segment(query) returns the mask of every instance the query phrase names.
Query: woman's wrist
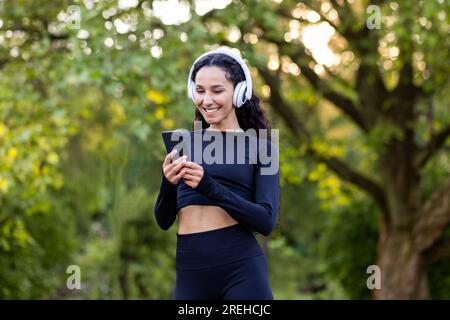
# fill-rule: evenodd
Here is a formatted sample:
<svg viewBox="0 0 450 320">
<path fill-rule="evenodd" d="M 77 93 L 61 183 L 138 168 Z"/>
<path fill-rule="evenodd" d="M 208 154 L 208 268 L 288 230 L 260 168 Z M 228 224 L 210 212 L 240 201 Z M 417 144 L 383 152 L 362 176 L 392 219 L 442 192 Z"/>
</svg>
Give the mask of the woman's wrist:
<svg viewBox="0 0 450 320">
<path fill-rule="evenodd" d="M 162 173 L 161 189 L 162 191 L 173 192 L 177 190 L 177 185 L 179 184 L 174 184 L 169 181 L 165 176 L 163 172 Z"/>
<path fill-rule="evenodd" d="M 195 190 L 196 190 L 200 193 L 205 195 L 211 190 L 211 186 L 212 180 L 209 174 L 205 168 L 203 168 L 203 175 L 200 181 L 196 187 Z"/>
</svg>

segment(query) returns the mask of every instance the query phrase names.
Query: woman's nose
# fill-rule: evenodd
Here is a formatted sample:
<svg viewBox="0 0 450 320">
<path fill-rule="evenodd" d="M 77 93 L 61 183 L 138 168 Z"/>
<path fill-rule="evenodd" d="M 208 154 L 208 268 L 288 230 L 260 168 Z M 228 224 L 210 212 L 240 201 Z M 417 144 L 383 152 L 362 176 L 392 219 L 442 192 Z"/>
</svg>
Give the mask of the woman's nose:
<svg viewBox="0 0 450 320">
<path fill-rule="evenodd" d="M 203 102 L 204 104 L 208 104 L 213 103 L 213 99 L 207 94 L 205 94 Z"/>
</svg>

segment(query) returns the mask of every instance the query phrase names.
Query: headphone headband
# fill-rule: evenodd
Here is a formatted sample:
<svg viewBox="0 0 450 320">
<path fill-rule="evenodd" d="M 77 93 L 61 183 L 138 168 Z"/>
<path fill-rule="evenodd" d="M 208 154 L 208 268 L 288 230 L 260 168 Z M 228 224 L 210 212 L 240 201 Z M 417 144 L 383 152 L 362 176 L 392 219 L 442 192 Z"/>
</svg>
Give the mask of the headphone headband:
<svg viewBox="0 0 450 320">
<path fill-rule="evenodd" d="M 208 55 L 218 53 L 226 55 L 232 58 L 239 63 L 243 71 L 245 76 L 245 80 L 237 84 L 235 88 L 235 93 L 233 99 L 235 106 L 239 108 L 241 106 L 247 101 L 251 99 L 252 95 L 252 84 L 251 75 L 247 65 L 243 59 L 229 49 L 222 48 L 209 51 L 204 53 L 195 60 L 191 67 L 188 78 L 188 83 L 187 87 L 188 95 L 194 102 L 194 90 L 195 82 L 191 80 L 191 78 L 195 64 L 204 57 Z"/>
</svg>

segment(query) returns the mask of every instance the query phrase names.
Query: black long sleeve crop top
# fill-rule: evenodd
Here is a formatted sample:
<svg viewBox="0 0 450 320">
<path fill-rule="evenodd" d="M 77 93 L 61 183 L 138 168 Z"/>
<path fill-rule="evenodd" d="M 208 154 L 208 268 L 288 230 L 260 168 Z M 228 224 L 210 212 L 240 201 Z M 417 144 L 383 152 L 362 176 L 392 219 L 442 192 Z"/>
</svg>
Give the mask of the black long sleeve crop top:
<svg viewBox="0 0 450 320">
<path fill-rule="evenodd" d="M 254 231 L 267 236 L 274 229 L 278 214 L 280 197 L 278 148 L 274 142 L 270 139 L 257 138 L 244 132 L 229 132 L 204 129 L 190 132 L 191 136 L 202 140 L 194 145 L 194 138 L 190 140 L 191 149 L 187 159 L 201 164 L 204 170 L 202 179 L 196 188 L 189 187 L 181 178 L 177 185 L 171 184 L 161 171 L 162 176 L 160 190 L 154 208 L 154 215 L 159 226 L 164 230 L 169 229 L 173 224 L 180 209 L 188 205 L 216 205 L 222 208 L 240 224 Z"/>
</svg>

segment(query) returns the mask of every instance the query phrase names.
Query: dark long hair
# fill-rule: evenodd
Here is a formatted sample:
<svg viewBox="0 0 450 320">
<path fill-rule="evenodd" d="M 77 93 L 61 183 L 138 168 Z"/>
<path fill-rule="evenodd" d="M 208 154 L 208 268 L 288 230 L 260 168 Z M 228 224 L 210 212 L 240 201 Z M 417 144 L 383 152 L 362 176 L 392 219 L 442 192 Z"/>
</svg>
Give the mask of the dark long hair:
<svg viewBox="0 0 450 320">
<path fill-rule="evenodd" d="M 195 78 L 198 71 L 203 67 L 209 67 L 216 66 L 224 71 L 226 79 L 233 83 L 234 88 L 240 82 L 245 80 L 245 75 L 239 63 L 227 55 L 219 53 L 214 53 L 204 57 L 195 64 L 192 73 L 191 80 L 195 83 Z M 241 128 L 245 131 L 248 129 L 255 129 L 256 133 L 259 133 L 258 129 L 267 129 L 268 137 L 270 137 L 270 123 L 260 105 L 260 99 L 252 93 L 251 99 L 247 101 L 239 108 L 235 108 L 237 120 Z M 206 129 L 210 126 L 204 118 L 196 107 L 194 121 L 202 121 L 202 129 Z"/>
</svg>

